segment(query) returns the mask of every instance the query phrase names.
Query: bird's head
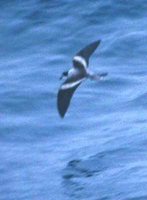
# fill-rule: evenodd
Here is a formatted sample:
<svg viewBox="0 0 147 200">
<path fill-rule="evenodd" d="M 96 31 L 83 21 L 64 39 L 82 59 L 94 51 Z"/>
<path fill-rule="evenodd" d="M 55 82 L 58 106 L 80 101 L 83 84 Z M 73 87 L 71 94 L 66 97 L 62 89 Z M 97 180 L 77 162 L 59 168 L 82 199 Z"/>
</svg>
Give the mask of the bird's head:
<svg viewBox="0 0 147 200">
<path fill-rule="evenodd" d="M 64 71 L 66 72 L 63 72 L 60 78 L 61 81 L 63 78 L 68 76 L 68 71 Z"/>
</svg>

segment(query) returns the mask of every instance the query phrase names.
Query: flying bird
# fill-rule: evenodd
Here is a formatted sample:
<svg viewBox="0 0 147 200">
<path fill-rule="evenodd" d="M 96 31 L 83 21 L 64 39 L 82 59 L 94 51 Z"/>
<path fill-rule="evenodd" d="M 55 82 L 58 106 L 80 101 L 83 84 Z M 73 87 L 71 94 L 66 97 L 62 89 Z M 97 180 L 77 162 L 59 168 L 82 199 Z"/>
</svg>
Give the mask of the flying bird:
<svg viewBox="0 0 147 200">
<path fill-rule="evenodd" d="M 89 59 L 92 54 L 100 44 L 100 40 L 98 40 L 88 45 L 77 53 L 73 58 L 73 67 L 68 71 L 63 72 L 63 73 L 60 79 L 63 79 L 63 77 L 66 77 L 66 80 L 64 81 L 59 89 L 57 97 L 57 105 L 58 111 L 61 117 L 63 118 L 65 115 L 70 104 L 71 99 L 75 91 L 78 87 L 84 80 L 88 78 L 92 80 L 99 80 L 108 74 L 106 73 L 102 73 L 96 74 L 90 71 L 89 71 L 88 67 L 89 63 Z"/>
</svg>

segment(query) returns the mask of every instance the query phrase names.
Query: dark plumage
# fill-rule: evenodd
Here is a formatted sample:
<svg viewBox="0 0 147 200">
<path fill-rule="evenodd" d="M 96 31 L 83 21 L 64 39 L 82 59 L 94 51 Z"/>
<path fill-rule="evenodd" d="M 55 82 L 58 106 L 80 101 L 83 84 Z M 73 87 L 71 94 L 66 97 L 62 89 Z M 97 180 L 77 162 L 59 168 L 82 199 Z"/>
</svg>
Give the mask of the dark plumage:
<svg viewBox="0 0 147 200">
<path fill-rule="evenodd" d="M 92 54 L 100 43 L 100 40 L 98 40 L 88 45 L 77 53 L 74 57 L 73 60 L 73 68 L 68 71 L 68 73 L 66 72 L 63 73 L 62 76 L 67 76 L 67 78 L 63 84 L 61 86 L 58 92 L 57 99 L 57 106 L 59 113 L 61 117 L 64 117 L 70 104 L 71 99 L 75 91 L 82 82 L 84 80 L 87 78 L 94 79 L 96 80 L 100 79 L 101 75 L 96 75 L 90 72 L 89 72 L 87 68 L 89 63 L 89 59 Z"/>
</svg>

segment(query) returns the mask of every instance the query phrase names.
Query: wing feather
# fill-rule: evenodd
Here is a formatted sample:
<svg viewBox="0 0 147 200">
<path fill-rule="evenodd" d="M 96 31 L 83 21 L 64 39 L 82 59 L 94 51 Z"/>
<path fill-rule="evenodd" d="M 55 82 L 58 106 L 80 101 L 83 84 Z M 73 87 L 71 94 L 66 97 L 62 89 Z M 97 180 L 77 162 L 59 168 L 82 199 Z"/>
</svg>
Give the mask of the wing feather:
<svg viewBox="0 0 147 200">
<path fill-rule="evenodd" d="M 96 49 L 100 43 L 100 40 L 98 40 L 88 45 L 84 48 L 79 51 L 73 59 L 73 63 L 75 68 L 85 68 L 87 67 L 89 63 L 89 59 L 92 54 Z"/>
<path fill-rule="evenodd" d="M 71 99 L 75 91 L 85 78 L 83 78 L 74 82 L 69 82 L 69 80 L 66 80 L 61 86 L 61 87 L 58 92 L 57 99 L 57 103 L 58 111 L 61 117 L 64 117 L 70 104 Z"/>
<path fill-rule="evenodd" d="M 73 64 L 75 69 L 76 69 L 75 74 L 73 74 L 69 77 L 66 80 L 61 86 L 58 92 L 57 99 L 57 106 L 59 113 L 61 117 L 64 117 L 70 104 L 71 99 L 75 91 L 82 82 L 86 77 L 86 68 L 88 67 L 89 59 L 91 55 L 95 50 L 100 43 L 100 40 L 98 40 L 88 45 L 77 53 L 73 59 Z"/>
</svg>

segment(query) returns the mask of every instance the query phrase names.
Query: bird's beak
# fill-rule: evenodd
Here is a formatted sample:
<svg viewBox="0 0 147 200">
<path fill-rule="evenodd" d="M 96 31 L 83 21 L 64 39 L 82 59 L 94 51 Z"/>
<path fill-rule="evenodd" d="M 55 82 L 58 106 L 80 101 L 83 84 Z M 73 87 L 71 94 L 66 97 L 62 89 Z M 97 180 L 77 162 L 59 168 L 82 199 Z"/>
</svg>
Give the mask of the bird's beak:
<svg viewBox="0 0 147 200">
<path fill-rule="evenodd" d="M 58 79 L 61 80 L 63 79 L 63 75 L 60 75 L 62 76 Z"/>
</svg>

